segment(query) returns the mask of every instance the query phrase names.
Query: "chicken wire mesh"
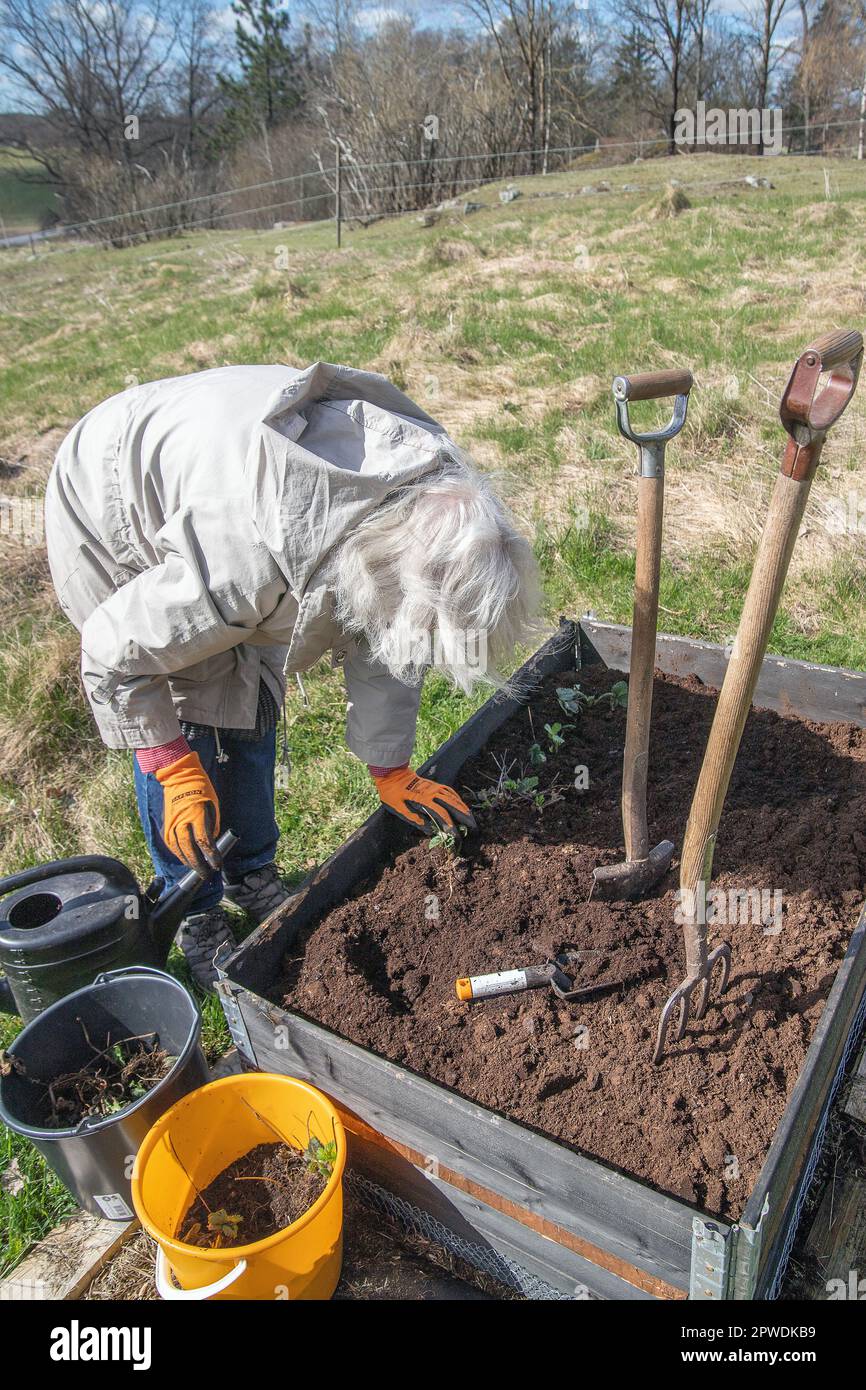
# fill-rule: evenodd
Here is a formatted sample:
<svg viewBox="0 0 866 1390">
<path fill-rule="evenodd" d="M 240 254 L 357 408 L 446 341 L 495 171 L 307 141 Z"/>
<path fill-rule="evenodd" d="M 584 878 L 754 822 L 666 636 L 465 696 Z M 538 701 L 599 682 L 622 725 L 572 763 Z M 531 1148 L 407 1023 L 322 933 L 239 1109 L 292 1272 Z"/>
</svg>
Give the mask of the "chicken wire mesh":
<svg viewBox="0 0 866 1390">
<path fill-rule="evenodd" d="M 422 1209 L 389 1191 L 356 1171 L 346 1173 L 345 1184 L 363 1205 L 391 1219 L 405 1232 L 431 1242 L 475 1269 L 490 1276 L 504 1286 L 516 1291 L 529 1300 L 573 1301 L 593 1297 L 585 1287 L 576 1285 L 573 1294 L 564 1293 L 528 1271 L 515 1261 L 486 1246 L 462 1238 Z"/>
</svg>

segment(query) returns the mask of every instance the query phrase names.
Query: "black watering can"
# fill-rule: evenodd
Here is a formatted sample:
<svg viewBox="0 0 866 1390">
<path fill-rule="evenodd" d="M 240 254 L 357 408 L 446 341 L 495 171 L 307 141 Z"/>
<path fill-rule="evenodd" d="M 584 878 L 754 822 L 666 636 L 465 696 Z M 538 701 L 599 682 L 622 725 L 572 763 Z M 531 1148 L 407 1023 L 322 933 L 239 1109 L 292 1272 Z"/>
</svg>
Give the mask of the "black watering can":
<svg viewBox="0 0 866 1390">
<path fill-rule="evenodd" d="M 131 872 L 119 861 L 103 856 L 82 856 L 36 866 L 0 881 L 0 957 L 6 979 L 0 978 L 0 1012 L 19 1013 L 25 1023 L 74 990 L 90 985 L 100 972 L 134 964 L 161 967 L 166 962 L 172 939 L 186 908 L 202 885 L 203 876 L 191 869 L 161 898 L 165 882 L 158 878 L 143 892 Z M 232 831 L 225 831 L 215 844 L 223 859 L 238 841 Z"/>
</svg>

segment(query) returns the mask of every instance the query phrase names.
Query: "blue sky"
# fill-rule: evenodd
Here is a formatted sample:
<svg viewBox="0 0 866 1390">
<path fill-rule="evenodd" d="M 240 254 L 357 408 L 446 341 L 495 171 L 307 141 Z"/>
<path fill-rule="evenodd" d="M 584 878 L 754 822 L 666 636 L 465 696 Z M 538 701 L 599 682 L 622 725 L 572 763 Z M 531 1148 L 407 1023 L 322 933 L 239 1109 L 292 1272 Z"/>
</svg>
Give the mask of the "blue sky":
<svg viewBox="0 0 866 1390">
<path fill-rule="evenodd" d="M 368 0 L 361 0 L 356 17 L 362 31 L 373 32 L 390 18 L 411 14 L 422 27 L 445 29 L 473 27 L 473 20 L 455 0 Z M 733 16 L 742 15 L 756 0 L 715 0 L 714 9 L 716 13 Z M 795 38 L 799 27 L 796 0 L 790 0 L 790 9 L 778 32 L 781 41 Z M 14 110 L 18 104 L 13 86 L 5 75 L 0 74 L 0 110 Z M 235 20 L 230 3 L 225 3 L 216 11 L 218 20 L 228 35 L 233 31 Z M 294 21 L 299 25 L 315 6 L 314 2 L 308 9 L 303 0 L 289 0 L 289 8 Z M 599 0 L 599 9 L 614 18 L 616 13 L 615 0 Z M 142 0 L 143 8 L 147 8 L 147 0 Z"/>
</svg>

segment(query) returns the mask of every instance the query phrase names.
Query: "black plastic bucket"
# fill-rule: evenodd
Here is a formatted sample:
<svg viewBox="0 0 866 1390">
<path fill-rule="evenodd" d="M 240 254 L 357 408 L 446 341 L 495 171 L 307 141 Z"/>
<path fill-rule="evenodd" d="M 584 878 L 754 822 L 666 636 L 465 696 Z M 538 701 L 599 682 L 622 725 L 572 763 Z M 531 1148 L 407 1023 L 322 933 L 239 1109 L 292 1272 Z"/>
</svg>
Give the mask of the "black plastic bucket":
<svg viewBox="0 0 866 1390">
<path fill-rule="evenodd" d="M 193 999 L 180 983 L 162 971 L 142 966 L 133 966 L 99 975 L 92 985 L 70 994 L 38 1015 L 9 1046 L 7 1053 L 23 1062 L 26 1076 L 12 1070 L 0 1079 L 0 1119 L 14 1132 L 31 1140 L 83 1209 L 111 1219 L 127 1220 L 133 1217 L 130 1180 L 134 1158 L 145 1134 L 166 1109 L 210 1079 L 200 1042 L 201 1018 Z M 98 1050 L 130 1037 L 156 1032 L 159 1046 L 177 1059 L 170 1071 L 142 1098 L 112 1116 L 81 1121 L 75 1128 L 56 1129 L 40 1123 L 45 1087 L 58 1076 L 82 1066 L 94 1055 L 84 1033 Z"/>
</svg>

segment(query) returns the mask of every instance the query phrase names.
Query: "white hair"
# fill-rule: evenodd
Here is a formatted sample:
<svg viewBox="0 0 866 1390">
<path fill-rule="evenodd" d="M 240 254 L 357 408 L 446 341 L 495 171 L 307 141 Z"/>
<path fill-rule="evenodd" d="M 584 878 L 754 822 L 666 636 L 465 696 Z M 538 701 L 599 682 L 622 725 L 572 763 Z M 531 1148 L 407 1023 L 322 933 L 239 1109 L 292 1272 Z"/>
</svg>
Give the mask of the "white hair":
<svg viewBox="0 0 866 1390">
<path fill-rule="evenodd" d="M 346 633 L 364 638 L 372 655 L 396 678 L 415 685 L 429 666 L 443 671 L 468 694 L 479 681 L 502 685 L 501 669 L 517 643 L 531 635 L 539 603 L 538 573 L 531 547 L 487 482 L 463 452 L 454 448 L 454 454 L 428 473 L 390 494 L 350 532 L 335 551 L 330 575 L 336 598 L 336 619 Z"/>
</svg>

